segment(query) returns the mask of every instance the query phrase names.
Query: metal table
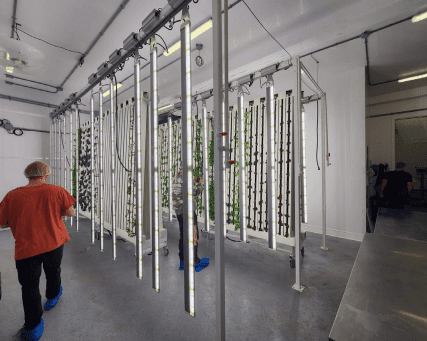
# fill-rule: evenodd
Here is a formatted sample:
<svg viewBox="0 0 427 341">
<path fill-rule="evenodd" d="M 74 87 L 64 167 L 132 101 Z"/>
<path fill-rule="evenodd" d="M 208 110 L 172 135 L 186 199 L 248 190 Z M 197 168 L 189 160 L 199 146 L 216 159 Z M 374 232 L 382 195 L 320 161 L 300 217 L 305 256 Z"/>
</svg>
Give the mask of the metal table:
<svg viewBox="0 0 427 341">
<path fill-rule="evenodd" d="M 378 340 L 397 341 L 427 340 L 427 242 L 376 234 L 366 233 L 361 245 L 334 323 L 329 338 L 334 341 Z"/>
<path fill-rule="evenodd" d="M 427 212 L 406 210 L 402 210 L 386 208 L 380 208 L 378 212 L 378 217 L 375 225 L 374 234 L 378 234 L 391 236 L 395 236 L 401 238 L 412 239 L 424 241 L 427 241 Z"/>
</svg>

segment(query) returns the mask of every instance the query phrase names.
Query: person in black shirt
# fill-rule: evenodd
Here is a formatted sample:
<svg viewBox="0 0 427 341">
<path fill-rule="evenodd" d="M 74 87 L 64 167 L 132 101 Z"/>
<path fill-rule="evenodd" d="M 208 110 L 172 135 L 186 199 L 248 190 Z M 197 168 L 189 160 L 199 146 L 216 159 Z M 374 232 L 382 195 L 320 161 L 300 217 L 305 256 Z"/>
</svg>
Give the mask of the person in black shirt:
<svg viewBox="0 0 427 341">
<path fill-rule="evenodd" d="M 385 200 L 390 202 L 390 208 L 403 209 L 405 202 L 408 197 L 413 185 L 412 178 L 411 174 L 402 170 L 405 168 L 406 164 L 402 162 L 397 162 L 395 171 L 385 173 L 382 183 L 381 190 L 381 195 Z"/>
</svg>

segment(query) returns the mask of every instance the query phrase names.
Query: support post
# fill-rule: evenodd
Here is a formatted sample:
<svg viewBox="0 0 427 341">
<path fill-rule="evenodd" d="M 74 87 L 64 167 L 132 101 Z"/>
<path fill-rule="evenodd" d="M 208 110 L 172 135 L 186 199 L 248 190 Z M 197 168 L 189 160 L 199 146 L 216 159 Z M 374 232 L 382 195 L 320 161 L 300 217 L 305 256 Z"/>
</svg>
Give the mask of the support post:
<svg viewBox="0 0 427 341">
<path fill-rule="evenodd" d="M 246 189 L 247 191 L 246 168 L 246 162 L 245 135 L 245 129 L 244 102 L 244 95 L 243 91 L 242 86 L 238 86 L 238 113 L 239 121 L 238 119 L 239 145 L 239 191 L 240 233 L 240 240 L 246 243 L 247 241 L 247 206 L 246 202 L 247 198 Z"/>
<path fill-rule="evenodd" d="M 78 126 L 79 118 L 79 112 L 78 107 L 76 104 L 75 115 L 76 135 L 76 139 L 75 143 L 76 149 L 75 157 L 76 161 L 76 201 L 77 199 L 76 206 L 75 216 L 76 218 L 76 230 L 78 233 L 79 229 L 79 124 Z"/>
<path fill-rule="evenodd" d="M 272 75 L 268 75 L 267 78 L 266 99 L 267 133 L 267 206 L 268 216 L 267 220 L 268 230 L 268 240 L 269 248 L 276 251 L 276 231 L 277 227 L 276 220 L 276 214 L 277 210 L 276 205 L 276 191 L 275 150 L 275 117 L 274 113 L 275 109 L 274 100 L 274 84 Z"/>
<path fill-rule="evenodd" d="M 52 183 L 53 175 L 53 165 L 52 148 L 53 128 L 53 124 L 51 119 L 50 129 L 49 134 L 50 132 L 50 147 L 49 162 L 49 166 L 51 171 L 50 178 L 50 183 Z"/>
<path fill-rule="evenodd" d="M 223 130 L 223 124 L 222 120 L 223 114 L 223 86 L 222 51 L 222 0 L 212 0 L 213 32 L 213 77 L 214 87 L 213 91 L 214 99 L 214 165 L 215 193 L 215 258 L 216 306 L 216 340 L 225 340 L 225 289 L 224 266 L 224 232 L 225 224 L 224 213 L 223 184 L 224 180 L 224 163 L 223 138 L 220 134 Z"/>
<path fill-rule="evenodd" d="M 91 114 L 90 119 L 91 144 L 91 163 L 90 161 L 91 169 L 91 243 L 95 245 L 95 221 L 94 204 L 95 206 L 94 197 L 94 187 L 95 189 L 94 182 L 95 181 L 94 174 L 94 104 L 93 89 L 91 90 L 90 105 L 90 110 Z"/>
<path fill-rule="evenodd" d="M 326 165 L 328 162 L 328 157 L 326 151 L 326 105 L 325 107 L 326 101 L 326 94 L 321 96 L 321 142 L 322 154 L 321 152 L 322 158 L 322 244 L 321 249 L 328 250 L 326 246 Z"/>
<path fill-rule="evenodd" d="M 182 148 L 183 176 L 183 183 L 182 192 L 184 204 L 183 207 L 183 227 L 184 249 L 184 279 L 185 301 L 185 309 L 191 316 L 195 317 L 195 292 L 194 259 L 194 243 L 193 238 L 194 232 L 194 224 L 193 217 L 194 213 L 192 193 L 193 195 L 193 176 L 192 153 L 192 106 L 191 61 L 191 38 L 190 40 L 191 24 L 190 18 L 187 7 L 182 10 L 181 28 L 181 87 L 182 109 Z"/>
<path fill-rule="evenodd" d="M 143 252 L 142 215 L 142 161 L 141 138 L 141 106 L 140 73 L 140 58 L 138 49 L 135 49 L 134 68 L 134 84 L 135 98 L 134 111 L 136 126 L 135 135 L 136 133 L 135 146 L 136 176 L 137 180 L 136 211 L 136 262 L 137 260 L 136 273 L 138 278 L 143 280 Z M 153 188 L 151 184 L 149 188 Z"/>
<path fill-rule="evenodd" d="M 115 143 L 115 119 L 114 121 L 115 106 L 114 97 L 113 74 L 110 77 L 110 119 L 111 149 L 111 184 L 112 188 L 111 195 L 111 201 L 112 223 L 112 236 L 113 260 L 116 260 L 116 200 L 115 181 L 116 175 L 115 160 L 116 156 Z M 116 92 L 117 90 L 117 83 L 116 85 Z"/>
<path fill-rule="evenodd" d="M 210 234 L 210 225 L 209 202 L 209 159 L 208 148 L 209 134 L 207 114 L 206 100 L 202 100 L 202 108 L 203 136 L 203 165 L 204 171 L 203 169 L 204 179 L 204 193 L 205 211 L 204 209 L 205 217 L 205 231 Z"/>
<path fill-rule="evenodd" d="M 293 157 L 294 163 L 295 184 L 294 189 L 294 194 L 295 208 L 294 212 L 295 222 L 295 252 L 296 274 L 296 282 L 292 288 L 296 290 L 302 292 L 304 288 L 300 283 L 301 275 L 301 257 L 300 253 L 301 249 L 300 245 L 301 239 L 300 231 L 301 225 L 301 187 L 303 173 L 301 155 L 301 120 L 302 104 L 301 97 L 301 65 L 300 58 L 298 55 L 295 59 L 296 94 L 294 94 L 296 109 L 293 114 L 293 144 L 295 152 Z"/>
<path fill-rule="evenodd" d="M 104 252 L 104 224 L 103 203 L 103 191 L 104 187 L 103 174 L 103 115 L 103 96 L 102 85 L 103 84 L 99 83 L 99 137 L 98 141 L 99 145 L 99 185 L 100 219 L 100 251 Z"/>
<path fill-rule="evenodd" d="M 150 128 L 151 134 L 151 154 L 152 170 L 151 177 L 153 185 L 153 190 L 151 193 L 151 199 L 153 204 L 151 213 L 152 233 L 152 287 L 158 292 L 160 292 L 159 263 L 159 200 L 160 188 L 159 183 L 158 150 L 158 85 L 157 62 L 157 44 L 155 39 L 153 36 L 150 43 L 151 49 L 150 61 L 151 69 L 150 83 L 151 113 L 151 124 Z"/>
<path fill-rule="evenodd" d="M 59 154 L 59 186 L 62 187 L 62 151 L 61 134 L 61 125 L 62 119 L 58 124 L 58 130 Z"/>
</svg>

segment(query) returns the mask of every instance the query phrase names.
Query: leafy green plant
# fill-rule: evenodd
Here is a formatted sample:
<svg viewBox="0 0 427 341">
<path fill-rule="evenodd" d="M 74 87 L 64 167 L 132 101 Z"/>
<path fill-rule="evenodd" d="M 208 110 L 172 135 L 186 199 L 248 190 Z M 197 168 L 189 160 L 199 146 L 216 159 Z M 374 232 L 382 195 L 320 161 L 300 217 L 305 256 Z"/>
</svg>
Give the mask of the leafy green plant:
<svg viewBox="0 0 427 341">
<path fill-rule="evenodd" d="M 209 148 L 209 165 L 211 168 L 210 176 L 209 189 L 209 214 L 210 218 L 214 223 L 215 221 L 215 206 L 214 185 L 214 176 L 213 172 L 214 160 L 214 130 L 212 126 L 211 138 Z"/>
</svg>

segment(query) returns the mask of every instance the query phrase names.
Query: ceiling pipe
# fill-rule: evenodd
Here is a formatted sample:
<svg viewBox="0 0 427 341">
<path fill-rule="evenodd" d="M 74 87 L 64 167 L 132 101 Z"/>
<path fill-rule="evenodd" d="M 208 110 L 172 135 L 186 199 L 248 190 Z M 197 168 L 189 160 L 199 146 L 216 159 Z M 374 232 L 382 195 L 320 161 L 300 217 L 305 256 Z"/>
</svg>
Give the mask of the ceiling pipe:
<svg viewBox="0 0 427 341">
<path fill-rule="evenodd" d="M 82 64 L 82 60 L 87 56 L 95 45 L 104 34 L 111 24 L 125 7 L 130 0 L 123 0 L 113 15 L 106 24 L 98 35 L 91 44 L 79 61 L 65 79 L 61 84 L 60 87 L 63 87 L 66 82 L 80 65 Z"/>
<path fill-rule="evenodd" d="M 59 106 L 48 103 L 40 102 L 27 99 L 10 96 L 8 95 L 0 94 L 0 99 L 6 99 L 11 101 L 15 101 L 24 103 L 29 104 L 46 107 L 55 109 L 59 107 Z M 80 110 L 78 111 L 81 113 L 86 114 L 90 114 L 90 111 Z M 99 112 L 100 111 L 95 111 L 95 114 L 98 114 Z"/>
<path fill-rule="evenodd" d="M 15 35 L 14 29 L 16 22 L 16 18 L 17 4 L 17 0 L 14 0 L 13 11 L 12 19 L 13 19 L 12 25 L 12 29 L 11 38 L 14 39 L 14 33 Z"/>
<path fill-rule="evenodd" d="M 21 80 L 38 84 L 53 88 L 57 91 L 54 92 L 48 91 L 42 89 L 36 88 L 32 88 L 42 91 L 44 91 L 52 93 L 56 93 L 59 91 L 63 91 L 63 88 L 61 87 L 53 86 L 45 83 L 34 81 L 32 80 L 19 77 L 7 73 L 5 74 L 6 78 L 15 79 Z M 20 85 L 21 84 L 12 83 L 16 85 Z M 22 86 L 24 86 L 23 84 Z"/>
</svg>

